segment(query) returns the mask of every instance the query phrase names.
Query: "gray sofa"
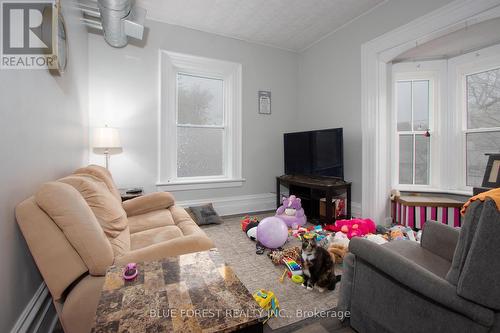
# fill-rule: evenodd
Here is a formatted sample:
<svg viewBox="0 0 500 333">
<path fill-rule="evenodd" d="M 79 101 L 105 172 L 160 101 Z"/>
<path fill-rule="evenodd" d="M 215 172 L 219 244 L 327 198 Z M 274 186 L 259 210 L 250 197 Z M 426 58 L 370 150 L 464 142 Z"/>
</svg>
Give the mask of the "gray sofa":
<svg viewBox="0 0 500 333">
<path fill-rule="evenodd" d="M 484 202 L 474 201 L 467 210 L 461 231 L 433 221 L 426 222 L 423 233 L 421 244 L 409 241 L 394 241 L 381 246 L 361 238 L 353 238 L 350 243 L 350 252 L 345 258 L 341 289 L 338 309 L 351 311 L 350 326 L 360 332 L 500 332 L 500 214 L 493 200 L 488 199 Z"/>
</svg>

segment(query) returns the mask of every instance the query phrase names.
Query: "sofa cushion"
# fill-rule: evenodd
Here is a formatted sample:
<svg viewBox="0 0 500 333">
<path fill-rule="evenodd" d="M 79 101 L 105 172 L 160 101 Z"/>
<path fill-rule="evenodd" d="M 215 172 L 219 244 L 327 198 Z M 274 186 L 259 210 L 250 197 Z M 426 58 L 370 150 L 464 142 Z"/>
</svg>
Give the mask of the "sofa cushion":
<svg viewBox="0 0 500 333">
<path fill-rule="evenodd" d="M 180 228 L 174 225 L 168 225 L 170 226 L 165 226 L 134 233 L 131 236 L 131 249 L 134 250 L 146 247 L 150 245 L 156 244 L 184 236 Z"/>
<path fill-rule="evenodd" d="M 450 262 L 422 247 L 421 247 L 419 243 L 406 240 L 397 240 L 384 244 L 383 246 L 395 252 L 440 277 L 444 279 L 452 263 Z"/>
<path fill-rule="evenodd" d="M 88 174 L 93 176 L 99 179 L 104 182 L 113 196 L 117 201 L 121 203 L 121 196 L 114 182 L 111 174 L 106 168 L 96 165 L 89 165 L 89 166 L 75 170 L 74 174 Z"/>
<path fill-rule="evenodd" d="M 89 269 L 90 274 L 95 275 L 104 275 L 107 269 L 113 262 L 113 254 L 112 247 L 89 206 L 77 190 L 70 185 L 59 182 L 50 182 L 43 185 L 35 196 L 35 200 L 42 210 L 47 213 L 62 231 L 68 240 L 78 253 Z M 50 238 L 45 241 L 50 242 Z"/>
<path fill-rule="evenodd" d="M 101 291 L 105 281 L 105 277 L 95 277 L 87 275 L 76 285 L 67 296 L 60 317 L 61 323 L 65 332 L 78 333 L 86 333 L 90 332 L 94 323 L 96 310 L 100 299 Z"/>
<path fill-rule="evenodd" d="M 446 277 L 449 282 L 455 285 L 457 285 L 469 251 L 473 241 L 476 230 L 479 224 L 483 209 L 483 203 L 479 200 L 471 203 L 466 212 L 457 244 L 452 262 L 452 265 Z"/>
<path fill-rule="evenodd" d="M 128 221 L 130 229 L 130 233 L 132 234 L 143 231 L 156 228 L 170 225 L 174 225 L 172 215 L 169 209 L 161 209 L 158 210 L 139 215 L 128 217 Z"/>
<path fill-rule="evenodd" d="M 73 186 L 82 196 L 93 211 L 105 233 L 110 238 L 114 238 L 121 234 L 125 230 L 128 225 L 126 213 L 119 202 L 115 200 L 105 183 L 101 181 L 97 178 L 89 175 L 73 175 L 60 179 L 59 181 Z"/>
<path fill-rule="evenodd" d="M 124 255 L 131 250 L 131 243 L 129 227 L 127 226 L 117 237 L 113 238 L 109 238 L 110 243 L 112 247 L 115 257 L 119 257 Z"/>
<path fill-rule="evenodd" d="M 488 199 L 484 202 L 480 219 L 477 222 L 477 227 L 464 263 L 457 285 L 457 293 L 458 295 L 471 301 L 496 310 L 500 310 L 500 285 L 497 278 L 500 277 L 500 265 L 498 259 L 500 255 L 499 237 L 500 233 L 500 213 L 494 200 Z"/>
<path fill-rule="evenodd" d="M 27 244 L 40 272 L 52 295 L 53 299 L 57 301 L 62 297 L 65 290 L 78 278 L 88 271 L 88 267 L 62 231 L 58 226 L 39 206 L 36 202 L 34 196 L 19 204 L 16 208 L 16 218 Z"/>
<path fill-rule="evenodd" d="M 129 217 L 144 214 L 150 212 L 156 211 L 162 209 L 166 209 L 175 204 L 175 200 L 172 194 L 168 192 L 153 192 L 155 193 L 150 193 L 125 201 L 122 205 L 126 212 Z"/>
</svg>

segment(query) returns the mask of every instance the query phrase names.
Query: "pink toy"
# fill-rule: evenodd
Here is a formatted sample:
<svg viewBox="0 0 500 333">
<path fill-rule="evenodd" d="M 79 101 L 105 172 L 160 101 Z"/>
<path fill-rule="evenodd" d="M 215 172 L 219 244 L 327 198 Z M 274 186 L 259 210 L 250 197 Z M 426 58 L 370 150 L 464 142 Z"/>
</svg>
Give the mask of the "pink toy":
<svg viewBox="0 0 500 333">
<path fill-rule="evenodd" d="M 123 272 L 123 278 L 126 280 L 132 280 L 136 278 L 138 274 L 137 264 L 135 263 L 128 263 Z"/>
<path fill-rule="evenodd" d="M 276 212 L 276 217 L 278 217 L 284 221 L 288 227 L 295 229 L 301 226 L 305 225 L 306 221 L 307 220 L 303 209 L 301 206 L 301 199 L 296 197 L 295 195 L 290 195 L 288 198 L 284 196 L 282 206 L 279 207 Z"/>
<path fill-rule="evenodd" d="M 362 237 L 370 233 L 375 233 L 376 229 L 375 223 L 370 219 L 353 219 L 349 220 L 337 220 L 332 226 L 328 226 L 327 229 L 331 231 L 339 232 L 343 232 L 350 239 L 353 237 Z"/>
</svg>

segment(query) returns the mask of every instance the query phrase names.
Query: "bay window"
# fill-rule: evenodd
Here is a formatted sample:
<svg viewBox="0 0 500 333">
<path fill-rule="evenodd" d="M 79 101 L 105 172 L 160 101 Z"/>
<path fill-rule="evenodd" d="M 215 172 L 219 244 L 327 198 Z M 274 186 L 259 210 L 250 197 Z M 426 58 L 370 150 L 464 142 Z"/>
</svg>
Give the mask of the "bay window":
<svg viewBox="0 0 500 333">
<path fill-rule="evenodd" d="M 446 60 L 424 61 L 394 64 L 392 68 L 392 145 L 391 149 L 392 169 L 392 187 L 400 190 L 415 191 L 447 192 L 461 194 L 470 194 L 473 187 L 481 186 L 488 159 L 486 153 L 500 153 L 500 44 L 485 49 Z"/>
</svg>

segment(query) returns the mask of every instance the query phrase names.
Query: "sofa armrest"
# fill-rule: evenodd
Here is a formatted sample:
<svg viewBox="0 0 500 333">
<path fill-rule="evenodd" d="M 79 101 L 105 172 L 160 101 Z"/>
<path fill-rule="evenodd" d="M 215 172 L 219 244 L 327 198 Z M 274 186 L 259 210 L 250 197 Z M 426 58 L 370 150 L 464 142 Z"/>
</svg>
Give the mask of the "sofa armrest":
<svg viewBox="0 0 500 333">
<path fill-rule="evenodd" d="M 427 221 L 424 226 L 422 234 L 421 245 L 422 247 L 443 258 L 451 262 L 452 261 L 457 244 L 460 232 L 459 229 L 434 221 Z"/>
<path fill-rule="evenodd" d="M 361 238 L 353 238 L 349 245 L 350 252 L 360 259 L 365 261 L 397 281 L 423 296 L 428 298 L 473 320 L 485 326 L 489 327 L 493 325 L 494 319 L 494 311 L 467 300 L 458 296 L 456 288 L 445 280 L 427 270 L 406 258 L 391 250 L 382 246 Z"/>
<path fill-rule="evenodd" d="M 176 238 L 171 240 L 151 245 L 146 247 L 131 251 L 120 257 L 115 258 L 114 265 L 123 265 L 132 262 L 138 262 L 160 260 L 167 257 L 178 256 L 184 254 L 208 250 L 214 247 L 214 242 L 202 232 L 190 235 Z"/>
<path fill-rule="evenodd" d="M 168 192 L 155 192 L 131 199 L 123 202 L 122 205 L 128 217 L 133 216 L 144 214 L 152 211 L 169 208 L 175 204 L 175 200 L 172 194 Z"/>
</svg>

